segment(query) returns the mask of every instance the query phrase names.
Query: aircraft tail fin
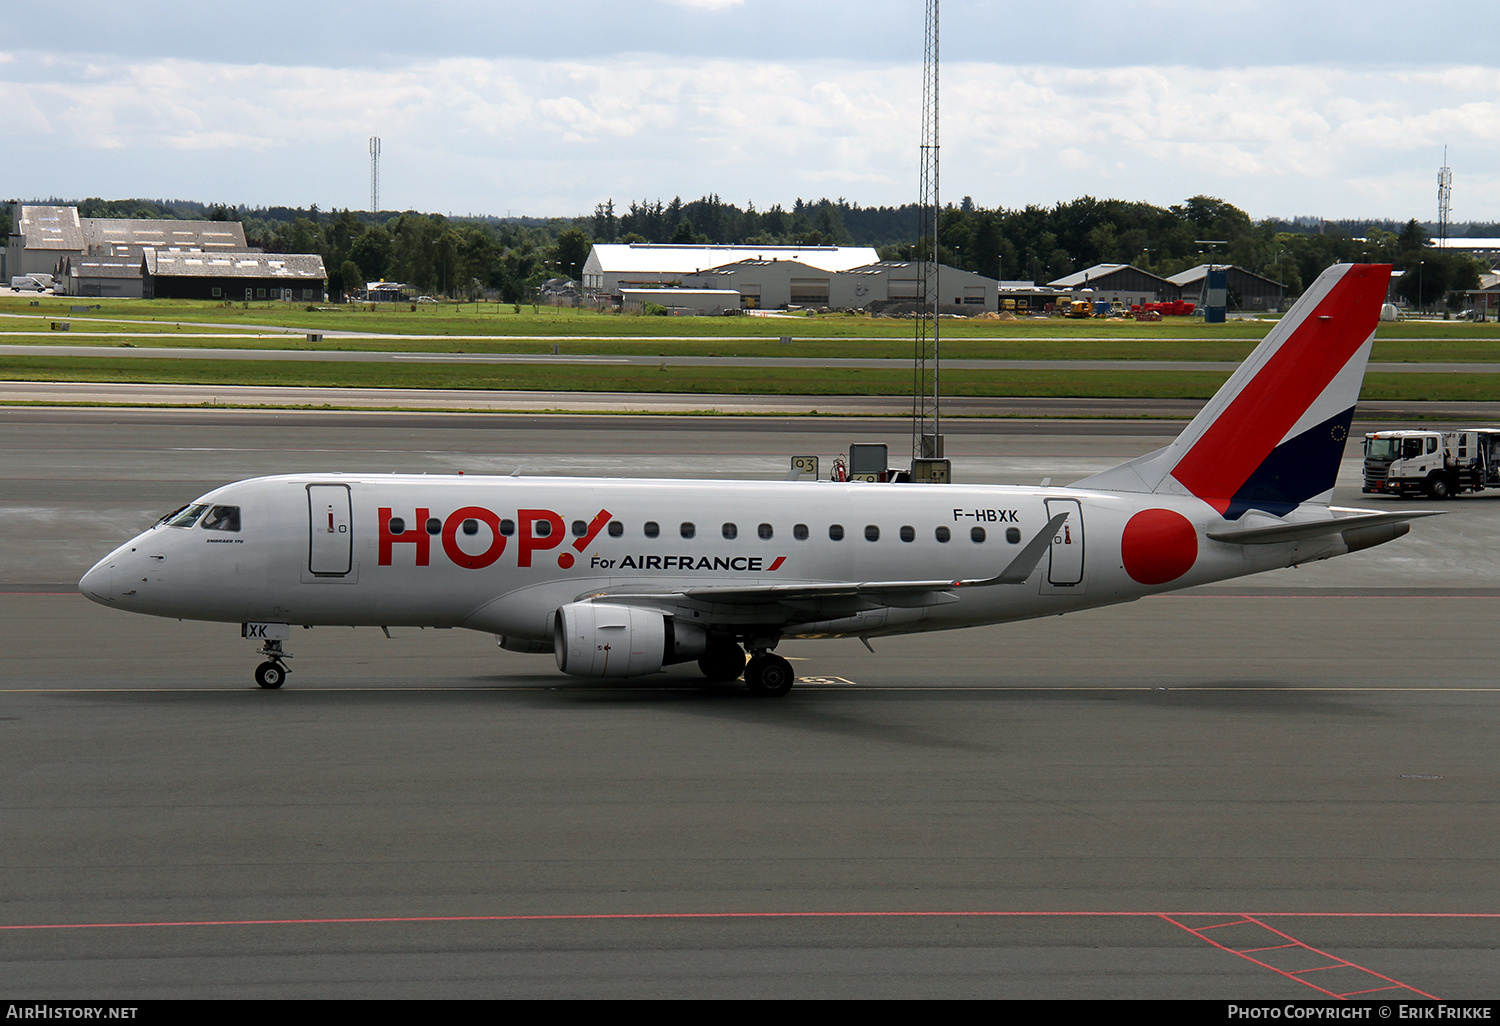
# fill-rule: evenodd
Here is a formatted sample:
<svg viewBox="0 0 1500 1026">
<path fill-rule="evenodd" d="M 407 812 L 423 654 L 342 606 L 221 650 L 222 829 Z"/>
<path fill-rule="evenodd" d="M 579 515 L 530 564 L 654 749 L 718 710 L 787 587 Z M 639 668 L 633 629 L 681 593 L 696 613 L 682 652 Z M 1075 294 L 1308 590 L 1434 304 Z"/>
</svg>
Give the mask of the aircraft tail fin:
<svg viewBox="0 0 1500 1026">
<path fill-rule="evenodd" d="M 1118 491 L 1194 495 L 1215 507 L 1227 520 L 1236 520 L 1251 508 L 1281 517 L 1309 499 L 1326 503 L 1330 499 L 1390 279 L 1390 265 L 1338 264 L 1326 269 L 1178 437 L 1169 446 L 1075 483 L 1075 487 Z"/>
</svg>

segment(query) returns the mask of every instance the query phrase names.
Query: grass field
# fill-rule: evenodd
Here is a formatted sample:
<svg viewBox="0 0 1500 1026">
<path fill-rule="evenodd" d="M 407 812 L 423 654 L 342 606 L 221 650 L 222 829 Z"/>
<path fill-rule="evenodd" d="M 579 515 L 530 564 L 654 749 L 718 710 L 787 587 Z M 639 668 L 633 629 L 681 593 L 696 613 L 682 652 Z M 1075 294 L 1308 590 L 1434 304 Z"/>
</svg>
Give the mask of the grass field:
<svg viewBox="0 0 1500 1026">
<path fill-rule="evenodd" d="M 913 344 L 910 340 L 864 339 L 799 340 L 785 345 L 775 340 L 686 339 L 665 341 L 578 339 L 561 343 L 527 340 L 329 339 L 315 345 L 298 336 L 287 338 L 196 338 L 165 334 L 148 338 L 51 333 L 44 336 L 11 337 L 0 330 L 0 343 L 112 347 L 211 348 L 341 352 L 350 351 L 546 355 L 556 343 L 564 355 L 600 355 L 725 357 L 874 358 L 911 361 Z M 1255 341 L 1187 341 L 1092 339 L 1063 340 L 943 338 L 942 356 L 951 359 L 1241 361 L 1254 349 Z M 1371 357 L 1376 362 L 1500 362 L 1500 341 L 1454 339 L 1426 341 L 1378 341 Z"/>
<path fill-rule="evenodd" d="M 50 320 L 69 320 L 77 331 L 109 330 L 89 318 L 129 320 L 131 332 L 176 332 L 176 321 L 248 330 L 266 326 L 295 332 L 354 331 L 382 334 L 565 336 L 666 336 L 676 339 L 735 337 L 818 339 L 909 339 L 914 331 L 911 321 L 839 314 L 787 317 L 669 318 L 597 313 L 589 310 L 524 306 L 518 314 L 509 306 L 440 303 L 371 310 L 365 303 L 307 308 L 303 305 L 278 303 L 226 306 L 205 302 L 165 300 L 79 300 L 64 296 L 37 299 L 0 298 L 0 313 L 21 316 L 0 318 L 0 332 L 47 331 Z M 1051 318 L 1008 321 L 962 319 L 942 321 L 942 335 L 955 339 L 1035 339 L 1043 336 L 1093 341 L 1210 339 L 1259 340 L 1270 328 L 1272 321 L 1235 321 L 1210 327 L 1193 318 L 1169 319 L 1156 323 Z M 1391 339 L 1500 341 L 1500 324 L 1409 320 L 1381 326 L 1380 334 Z M 89 305 L 88 312 L 70 313 L 72 305 Z"/>
<path fill-rule="evenodd" d="M 610 392 L 759 395 L 909 395 L 912 377 L 909 370 L 841 370 L 837 375 L 817 375 L 799 369 L 608 366 L 359 364 L 349 363 L 187 360 L 11 357 L 0 359 L 0 376 L 7 380 L 267 385 L 329 387 Z M 948 396 L 1209 398 L 1228 374 L 1204 371 L 944 371 L 943 392 Z M 1364 399 L 1438 401 L 1486 400 L 1495 398 L 1495 381 L 1492 375 L 1369 373 L 1362 394 Z"/>
<path fill-rule="evenodd" d="M 912 322 L 833 314 L 794 318 L 650 318 L 565 309 L 435 304 L 371 310 L 361 305 L 314 308 L 278 303 L 246 307 L 176 301 L 80 300 L 47 297 L 32 308 L 29 298 L 0 298 L 0 342 L 69 345 L 532 354 L 613 355 L 736 357 L 882 358 L 892 360 L 890 369 L 821 371 L 802 368 L 674 367 L 545 364 L 441 365 L 0 356 L 0 378 L 11 380 L 566 391 L 704 394 L 909 395 Z M 1210 326 L 1191 320 L 1143 324 L 1127 321 L 1012 320 L 942 322 L 943 354 L 947 359 L 1241 361 L 1272 326 L 1269 320 Z M 966 371 L 944 368 L 943 394 L 956 396 L 1208 398 L 1227 376 L 1215 371 L 1086 370 Z M 1500 362 L 1500 325 L 1441 321 L 1381 324 L 1372 356 L 1378 362 Z M 1364 399 L 1483 401 L 1497 397 L 1492 375 L 1370 373 L 1365 381 Z M 368 332 L 373 338 L 329 338 L 312 345 L 307 332 Z M 68 321 L 72 331 L 49 331 L 53 320 Z M 73 314 L 72 305 L 99 307 Z M 228 338 L 183 337 L 208 333 Z"/>
</svg>

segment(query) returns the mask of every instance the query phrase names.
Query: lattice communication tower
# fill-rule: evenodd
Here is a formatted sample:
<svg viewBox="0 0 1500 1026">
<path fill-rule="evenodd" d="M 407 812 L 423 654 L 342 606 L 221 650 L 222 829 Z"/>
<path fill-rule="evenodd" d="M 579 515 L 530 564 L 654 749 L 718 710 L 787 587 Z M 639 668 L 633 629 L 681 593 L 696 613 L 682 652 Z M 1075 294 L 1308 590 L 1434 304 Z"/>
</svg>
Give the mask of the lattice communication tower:
<svg viewBox="0 0 1500 1026">
<path fill-rule="evenodd" d="M 939 0 L 926 0 L 919 184 L 919 227 L 915 253 L 922 306 L 916 319 L 913 400 L 912 454 L 914 459 L 943 457 L 940 416 L 938 236 L 939 223 Z"/>
</svg>

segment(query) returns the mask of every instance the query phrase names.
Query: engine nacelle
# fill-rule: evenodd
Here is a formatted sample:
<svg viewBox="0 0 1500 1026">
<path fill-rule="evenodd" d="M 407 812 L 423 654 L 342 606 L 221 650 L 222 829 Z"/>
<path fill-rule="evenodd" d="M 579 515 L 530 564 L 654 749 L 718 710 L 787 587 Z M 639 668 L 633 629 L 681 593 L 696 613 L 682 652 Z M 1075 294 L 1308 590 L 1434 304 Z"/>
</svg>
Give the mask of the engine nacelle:
<svg viewBox="0 0 1500 1026">
<path fill-rule="evenodd" d="M 553 632 L 554 652 L 559 669 L 567 674 L 585 677 L 629 677 L 659 672 L 665 665 L 699 658 L 706 651 L 707 635 L 700 626 L 680 623 L 658 612 L 629 606 L 579 602 L 561 606 L 554 615 Z"/>
</svg>

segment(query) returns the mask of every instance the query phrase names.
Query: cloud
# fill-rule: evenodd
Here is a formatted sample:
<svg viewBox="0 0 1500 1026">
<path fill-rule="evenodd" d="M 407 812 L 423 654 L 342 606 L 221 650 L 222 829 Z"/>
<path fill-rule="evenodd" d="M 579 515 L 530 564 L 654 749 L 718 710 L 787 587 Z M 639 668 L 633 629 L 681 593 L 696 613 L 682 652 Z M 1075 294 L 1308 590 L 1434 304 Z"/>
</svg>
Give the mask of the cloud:
<svg viewBox="0 0 1500 1026">
<path fill-rule="evenodd" d="M 0 65 L 0 101 L 14 127 L 6 171 L 12 193 L 31 195 L 166 195 L 270 203 L 364 206 L 368 193 L 367 137 L 382 136 L 382 197 L 388 207 L 563 216 L 590 211 L 596 202 L 707 194 L 761 205 L 829 194 L 869 205 L 908 203 L 917 190 L 919 67 L 842 61 L 766 61 L 626 55 L 584 60 L 453 57 L 379 69 L 65 57 L 18 52 Z M 1087 194 L 1173 204 L 1199 192 L 1221 196 L 1259 216 L 1310 212 L 1330 216 L 1430 216 L 1432 180 L 1446 142 L 1455 171 L 1455 208 L 1465 218 L 1499 219 L 1500 120 L 1500 70 L 1489 68 L 1146 67 L 1070 68 L 949 62 L 942 73 L 943 192 L 991 206 L 1045 205 Z"/>
<path fill-rule="evenodd" d="M 723 11 L 744 6 L 744 0 L 660 0 L 658 1 L 673 6 L 696 10 L 701 10 L 714 12 Z"/>
</svg>

